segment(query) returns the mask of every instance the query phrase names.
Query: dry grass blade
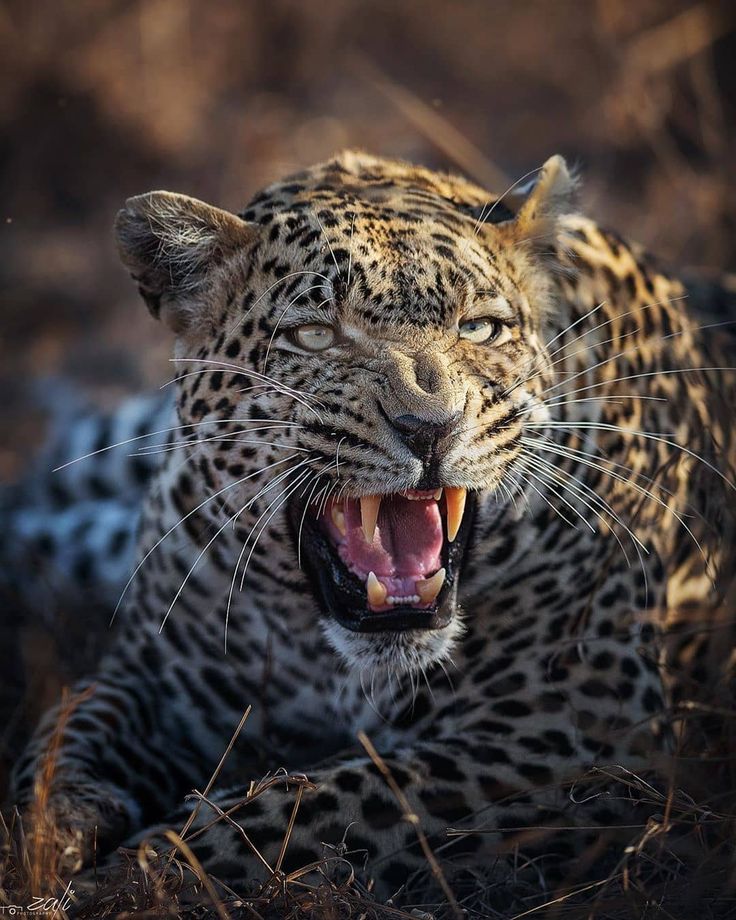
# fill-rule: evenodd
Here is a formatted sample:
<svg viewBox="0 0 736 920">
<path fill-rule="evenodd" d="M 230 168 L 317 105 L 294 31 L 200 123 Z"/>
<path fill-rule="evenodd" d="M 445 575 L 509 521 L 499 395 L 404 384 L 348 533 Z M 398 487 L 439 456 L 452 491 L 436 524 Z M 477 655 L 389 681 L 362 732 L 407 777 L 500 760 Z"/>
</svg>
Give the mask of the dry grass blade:
<svg viewBox="0 0 736 920">
<path fill-rule="evenodd" d="M 359 731 L 358 737 L 369 756 L 382 775 L 401 807 L 405 820 L 414 828 L 420 845 L 430 867 L 433 875 L 440 886 L 456 918 L 463 918 L 464 914 L 453 893 L 421 827 L 418 815 L 414 811 L 405 795 L 396 782 L 388 766 L 377 751 L 364 731 Z"/>
<path fill-rule="evenodd" d="M 231 817 L 231 813 L 239 809 L 244 804 L 251 800 L 250 796 L 243 802 L 232 808 L 227 811 L 222 810 L 216 803 L 206 797 L 201 793 L 195 791 L 195 795 L 199 797 L 200 801 L 208 805 L 217 816 L 214 820 L 191 836 L 190 840 L 207 830 L 212 826 L 220 821 L 224 821 L 239 834 L 249 849 L 256 857 L 266 869 L 270 875 L 274 875 L 274 870 L 247 834 L 243 827 L 239 824 Z"/>
<path fill-rule="evenodd" d="M 29 813 L 29 828 L 27 838 L 27 888 L 31 893 L 48 889 L 49 881 L 58 878 L 59 863 L 61 855 L 58 850 L 58 836 L 53 815 L 50 808 L 50 797 L 65 729 L 71 716 L 78 706 L 94 693 L 94 684 L 81 693 L 72 695 L 66 688 L 63 693 L 58 719 L 34 783 L 34 798 Z"/>
<path fill-rule="evenodd" d="M 180 850 L 206 890 L 218 915 L 221 920 L 231 920 L 230 915 L 215 890 L 211 880 L 187 843 L 177 834 L 173 830 L 168 830 L 165 835 L 174 845 L 176 849 Z"/>
<path fill-rule="evenodd" d="M 276 874 L 280 873 L 283 861 L 293 830 L 294 825 L 305 787 L 301 785 L 297 789 L 296 797 L 294 804 L 276 863 L 275 870 Z"/>
<path fill-rule="evenodd" d="M 732 25 L 727 16 L 720 15 L 713 4 L 699 3 L 684 10 L 663 23 L 657 25 L 637 35 L 626 50 L 626 69 L 647 73 L 666 71 L 706 50 L 731 29 Z"/>
<path fill-rule="evenodd" d="M 538 905 L 523 912 L 514 915 L 508 920 L 519 920 L 532 914 L 540 911 L 563 903 L 578 895 L 608 884 L 612 880 L 607 878 L 581 887 L 551 900 Z"/>
<path fill-rule="evenodd" d="M 196 819 L 200 809 L 202 801 L 209 794 L 221 771 L 225 761 L 232 749 L 250 714 L 252 706 L 248 705 L 224 752 L 204 790 L 200 799 L 182 828 L 179 836 L 185 839 L 187 833 Z"/>
</svg>

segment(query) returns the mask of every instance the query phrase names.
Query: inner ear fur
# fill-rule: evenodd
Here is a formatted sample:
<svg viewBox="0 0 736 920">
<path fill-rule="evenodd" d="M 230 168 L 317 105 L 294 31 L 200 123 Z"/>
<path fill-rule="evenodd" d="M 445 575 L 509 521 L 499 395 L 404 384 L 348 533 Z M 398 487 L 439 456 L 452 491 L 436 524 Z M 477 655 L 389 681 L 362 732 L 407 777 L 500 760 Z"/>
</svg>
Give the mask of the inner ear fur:
<svg viewBox="0 0 736 920">
<path fill-rule="evenodd" d="M 557 224 L 559 216 L 574 211 L 576 199 L 577 181 L 571 174 L 563 157 L 558 154 L 547 160 L 542 167 L 535 183 L 518 208 L 515 219 L 507 225 L 519 243 L 526 242 L 535 249 L 544 249 L 554 242 L 557 234 Z"/>
<path fill-rule="evenodd" d="M 203 294 L 208 276 L 228 257 L 251 241 L 255 232 L 253 226 L 231 213 L 190 197 L 165 191 L 153 191 L 127 200 L 125 207 L 118 212 L 114 228 L 120 258 L 138 284 L 140 293 L 154 317 L 164 319 L 177 334 L 191 328 L 201 317 L 205 307 Z"/>
</svg>

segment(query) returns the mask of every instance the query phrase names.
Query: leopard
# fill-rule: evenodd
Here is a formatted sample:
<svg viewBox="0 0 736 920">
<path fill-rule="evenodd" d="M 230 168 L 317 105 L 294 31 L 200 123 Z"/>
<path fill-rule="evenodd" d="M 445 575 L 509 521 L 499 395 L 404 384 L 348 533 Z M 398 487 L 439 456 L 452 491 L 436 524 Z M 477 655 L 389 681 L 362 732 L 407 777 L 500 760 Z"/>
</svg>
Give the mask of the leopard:
<svg viewBox="0 0 736 920">
<path fill-rule="evenodd" d="M 94 670 L 74 685 L 75 705 L 49 709 L 15 766 L 12 799 L 28 809 L 50 744 L 56 760 L 48 799 L 69 873 L 184 825 L 192 854 L 211 877 L 238 892 L 317 865 L 327 851 L 369 880 L 380 897 L 395 897 L 427 864 L 423 840 L 454 865 L 510 866 L 517 830 L 545 823 L 604 825 L 612 807 L 569 791 L 569 784 L 601 764 L 635 772 L 673 749 L 671 705 L 690 690 L 674 661 L 702 671 L 705 652 L 692 624 L 707 629 L 724 605 L 734 562 L 733 339 L 677 274 L 661 267 L 647 251 L 581 213 L 578 180 L 559 154 L 500 195 L 455 175 L 351 149 L 266 187 L 237 214 L 178 193 L 156 191 L 129 199 L 114 223 L 118 251 L 151 314 L 174 333 L 172 393 L 87 437 L 97 493 L 84 494 L 92 527 L 96 500 L 113 501 L 128 480 L 105 439 L 137 444 L 138 472 L 107 579 L 110 599 L 118 595 L 109 645 Z M 544 844 L 545 859 L 569 860 L 596 831 Z M 69 515 L 84 481 L 73 464 L 55 475 Z M 724 661 L 732 647 L 719 633 Z"/>
</svg>

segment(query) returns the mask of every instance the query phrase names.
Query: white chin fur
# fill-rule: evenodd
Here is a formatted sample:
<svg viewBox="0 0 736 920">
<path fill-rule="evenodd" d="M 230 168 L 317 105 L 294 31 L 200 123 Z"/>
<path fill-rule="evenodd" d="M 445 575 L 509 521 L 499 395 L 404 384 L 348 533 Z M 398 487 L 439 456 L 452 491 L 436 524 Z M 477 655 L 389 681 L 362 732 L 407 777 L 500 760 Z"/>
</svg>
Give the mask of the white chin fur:
<svg viewBox="0 0 736 920">
<path fill-rule="evenodd" d="M 436 630 L 413 630 L 402 632 L 391 632 L 363 633 L 350 631 L 333 620 L 321 619 L 321 627 L 328 641 L 349 667 L 357 669 L 374 668 L 386 668 L 395 673 L 422 670 L 449 657 L 464 628 L 457 611 L 452 620 L 446 627 Z"/>
</svg>

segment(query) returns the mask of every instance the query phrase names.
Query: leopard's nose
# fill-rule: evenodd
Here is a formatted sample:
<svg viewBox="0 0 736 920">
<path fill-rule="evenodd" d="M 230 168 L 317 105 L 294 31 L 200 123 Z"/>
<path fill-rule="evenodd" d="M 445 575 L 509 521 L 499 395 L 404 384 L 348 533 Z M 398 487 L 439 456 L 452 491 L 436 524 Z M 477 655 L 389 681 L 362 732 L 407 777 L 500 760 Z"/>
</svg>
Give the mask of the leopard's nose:
<svg viewBox="0 0 736 920">
<path fill-rule="evenodd" d="M 403 414 L 392 418 L 390 422 L 403 441 L 417 458 L 426 463 L 430 461 L 442 442 L 448 439 L 455 429 L 461 417 L 461 412 L 457 412 L 441 422 L 432 422 L 412 414 Z"/>
</svg>

